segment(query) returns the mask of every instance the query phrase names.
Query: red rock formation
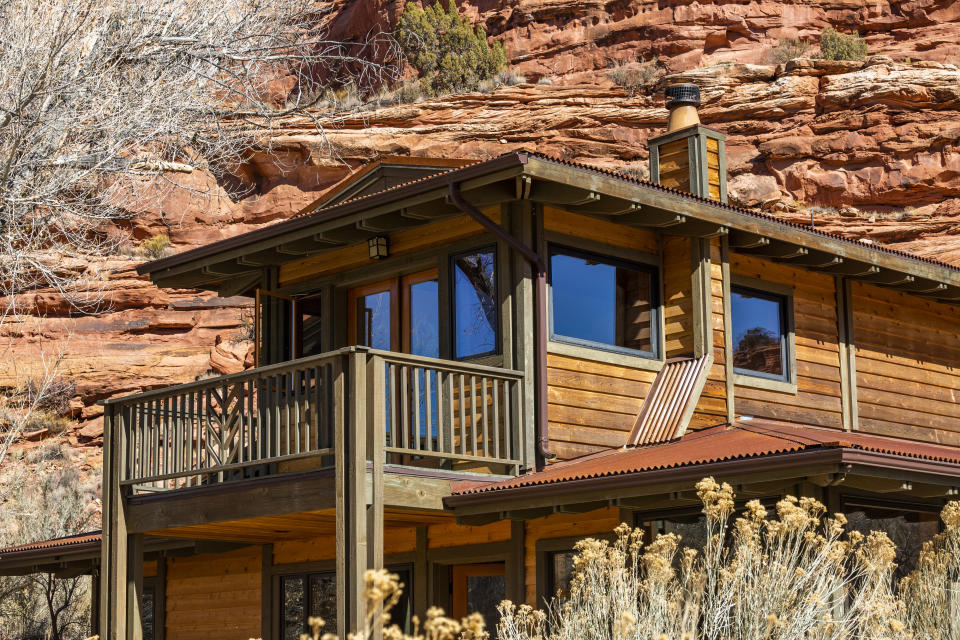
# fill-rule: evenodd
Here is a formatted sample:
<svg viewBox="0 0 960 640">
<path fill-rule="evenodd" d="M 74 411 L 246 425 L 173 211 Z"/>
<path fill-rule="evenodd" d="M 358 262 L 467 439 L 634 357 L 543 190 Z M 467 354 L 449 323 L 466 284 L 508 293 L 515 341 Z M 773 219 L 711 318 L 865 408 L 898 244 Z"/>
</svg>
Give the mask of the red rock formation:
<svg viewBox="0 0 960 640">
<path fill-rule="evenodd" d="M 461 8 L 507 45 L 513 70 L 527 75 L 530 84 L 363 110 L 318 137 L 311 121 L 288 120 L 275 135 L 270 150 L 255 154 L 235 173 L 246 194 L 233 197 L 205 171 L 176 175 L 192 189 L 140 196 L 130 230 L 135 242 L 166 232 L 178 251 L 240 233 L 292 215 L 357 166 L 379 153 L 489 158 L 518 147 L 642 174 L 646 167 L 646 139 L 662 130 L 667 112 L 662 107 L 662 83 L 674 80 L 694 81 L 702 87 L 704 123 L 727 132 L 731 198 L 828 229 L 960 263 L 960 242 L 955 240 L 960 204 L 960 68 L 948 62 L 960 59 L 960 4 L 943 0 L 885 1 L 868 5 L 848 0 L 680 3 L 645 0 L 468 0 Z M 70 318 L 62 298 L 49 290 L 30 293 L 34 316 L 3 327 L 20 366 L 30 366 L 42 348 L 63 346 L 63 373 L 78 382 L 73 404 L 82 426 L 72 439 L 99 443 L 99 399 L 191 380 L 205 372 L 228 373 L 250 365 L 249 345 L 242 342 L 247 301 L 188 291 L 160 291 L 133 273 L 133 261 L 119 257 L 104 289 L 112 306 L 95 316 Z M 861 30 L 875 55 L 864 62 L 795 61 L 781 67 L 769 63 L 780 38 L 815 40 L 828 23 L 844 31 Z M 403 6 L 401 0 L 343 1 L 324 15 L 334 38 L 358 37 L 373 28 L 389 30 Z M 655 55 L 670 76 L 628 92 L 612 83 L 605 74 L 616 61 L 650 60 Z M 543 77 L 554 84 L 531 84 Z"/>
</svg>

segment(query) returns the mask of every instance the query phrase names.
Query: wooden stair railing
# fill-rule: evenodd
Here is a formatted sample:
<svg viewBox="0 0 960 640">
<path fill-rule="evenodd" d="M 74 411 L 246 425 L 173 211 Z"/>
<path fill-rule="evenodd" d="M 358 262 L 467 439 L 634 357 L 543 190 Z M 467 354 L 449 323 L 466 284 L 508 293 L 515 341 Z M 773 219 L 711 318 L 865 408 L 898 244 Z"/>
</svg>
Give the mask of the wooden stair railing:
<svg viewBox="0 0 960 640">
<path fill-rule="evenodd" d="M 683 435 L 686 430 L 702 392 L 710 368 L 713 362 L 713 356 L 709 354 L 699 358 L 687 357 L 668 359 L 654 380 L 642 405 L 632 430 L 627 439 L 626 446 L 636 446 L 672 440 Z"/>
</svg>

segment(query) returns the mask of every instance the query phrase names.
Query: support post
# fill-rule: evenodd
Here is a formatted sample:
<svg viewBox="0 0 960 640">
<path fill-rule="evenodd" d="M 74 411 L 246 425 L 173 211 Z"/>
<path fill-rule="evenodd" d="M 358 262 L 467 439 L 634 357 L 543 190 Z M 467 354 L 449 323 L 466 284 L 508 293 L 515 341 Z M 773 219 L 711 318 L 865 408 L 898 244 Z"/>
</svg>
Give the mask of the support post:
<svg viewBox="0 0 960 640">
<path fill-rule="evenodd" d="M 100 568 L 96 565 L 91 572 L 90 595 L 90 636 L 98 635 L 100 631 Z"/>
<path fill-rule="evenodd" d="M 335 418 L 336 544 L 338 627 L 339 638 L 361 631 L 364 620 L 364 577 L 368 561 L 367 516 L 367 451 L 366 447 L 367 425 L 367 353 L 362 350 L 350 350 L 339 360 L 334 372 Z"/>
<path fill-rule="evenodd" d="M 127 563 L 126 598 L 127 638 L 131 640 L 143 640 L 142 612 L 143 608 L 143 586 L 144 538 L 143 534 L 130 534 L 128 538 L 127 549 L 128 559 Z"/>
<path fill-rule="evenodd" d="M 730 256 L 729 240 L 728 236 L 720 237 L 721 246 L 722 290 L 723 300 L 724 346 L 724 357 L 726 416 L 727 423 L 732 424 L 735 419 L 735 381 L 734 377 L 732 307 Z"/>
<path fill-rule="evenodd" d="M 691 238 L 691 267 L 693 311 L 694 357 L 701 357 L 713 352 L 712 307 L 710 238 Z"/>
<path fill-rule="evenodd" d="M 413 583 L 413 612 L 422 620 L 426 619 L 425 615 L 428 605 L 429 560 L 428 555 L 428 526 L 418 526 L 416 530 L 416 540 Z"/>
<path fill-rule="evenodd" d="M 119 411 L 116 405 L 106 404 L 104 415 L 104 444 L 102 480 L 103 484 L 103 528 L 101 562 L 100 638 L 104 640 L 128 640 L 128 619 L 126 611 L 128 604 L 129 540 L 124 511 L 124 498 L 120 484 L 122 468 L 125 463 L 124 441 L 123 434 L 125 409 Z"/>
<path fill-rule="evenodd" d="M 840 364 L 841 392 L 841 414 L 842 426 L 844 430 L 858 430 L 859 425 L 857 393 L 855 343 L 851 287 L 850 279 L 844 277 L 836 276 L 835 282 L 837 309 L 838 340 Z"/>
<path fill-rule="evenodd" d="M 537 378 L 535 319 L 534 281 L 536 276 L 529 260 L 514 250 L 512 257 L 513 299 L 514 352 L 511 367 L 524 372 L 524 380 L 520 423 L 524 427 L 520 438 L 523 454 L 521 458 L 527 468 L 536 464 L 535 433 L 537 402 L 536 392 Z M 534 240 L 532 217 L 530 213 L 531 201 L 524 200 L 505 205 L 502 210 L 511 233 L 526 245 L 531 246 Z"/>
<path fill-rule="evenodd" d="M 525 521 L 515 520 L 511 522 L 510 556 L 505 568 L 507 572 L 506 589 L 506 598 L 516 603 L 522 603 L 526 601 L 525 560 Z"/>
<path fill-rule="evenodd" d="M 370 471 L 363 474 L 370 488 L 365 491 L 367 548 L 366 569 L 383 569 L 384 521 L 384 476 L 386 425 L 386 403 L 385 362 L 381 356 L 373 355 L 368 357 L 366 374 L 367 390 L 367 426 L 364 469 L 369 467 Z M 382 636 L 381 610 L 378 610 L 372 618 L 371 640 L 379 640 Z"/>
</svg>

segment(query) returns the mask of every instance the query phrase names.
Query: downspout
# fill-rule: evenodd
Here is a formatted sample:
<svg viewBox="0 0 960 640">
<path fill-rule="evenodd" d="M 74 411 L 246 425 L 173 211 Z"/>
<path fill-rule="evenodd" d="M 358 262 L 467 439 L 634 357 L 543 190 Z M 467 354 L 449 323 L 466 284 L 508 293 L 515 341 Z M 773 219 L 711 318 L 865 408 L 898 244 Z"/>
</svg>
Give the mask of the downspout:
<svg viewBox="0 0 960 640">
<path fill-rule="evenodd" d="M 550 449 L 548 426 L 547 372 L 547 353 L 546 264 L 540 255 L 504 229 L 463 198 L 456 182 L 451 182 L 449 186 L 450 200 L 457 208 L 520 253 L 531 265 L 536 273 L 536 362 L 538 381 L 536 388 L 537 420 L 537 452 L 545 461 L 557 457 Z"/>
</svg>

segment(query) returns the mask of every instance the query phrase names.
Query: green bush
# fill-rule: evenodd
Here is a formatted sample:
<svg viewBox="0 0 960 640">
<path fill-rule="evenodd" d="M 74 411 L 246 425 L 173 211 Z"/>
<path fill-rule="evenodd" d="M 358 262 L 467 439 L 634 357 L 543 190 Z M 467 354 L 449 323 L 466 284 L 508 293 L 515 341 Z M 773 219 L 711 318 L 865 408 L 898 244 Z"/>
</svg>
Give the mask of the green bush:
<svg viewBox="0 0 960 640">
<path fill-rule="evenodd" d="M 141 244 L 138 251 L 140 255 L 154 260 L 162 258 L 168 254 L 170 243 L 169 237 L 163 233 L 152 237 Z"/>
<path fill-rule="evenodd" d="M 820 52 L 821 58 L 829 60 L 862 60 L 868 54 L 868 46 L 865 40 L 855 32 L 851 34 L 843 34 L 828 26 L 822 32 L 820 38 Z"/>
<path fill-rule="evenodd" d="M 395 37 L 402 47 L 409 62 L 429 84 L 430 89 L 437 94 L 475 90 L 482 81 L 494 78 L 506 65 L 507 57 L 502 43 L 497 42 L 491 47 L 482 28 L 474 28 L 459 14 L 454 0 L 449 0 L 448 8 L 444 9 L 440 2 L 422 9 L 412 2 L 408 2 L 395 30 Z"/>
</svg>

